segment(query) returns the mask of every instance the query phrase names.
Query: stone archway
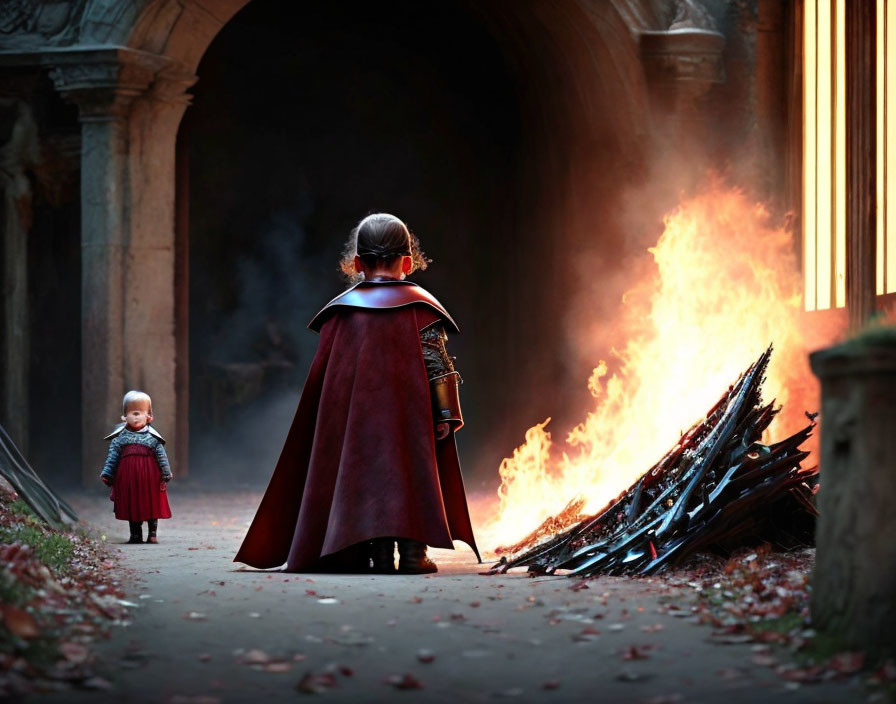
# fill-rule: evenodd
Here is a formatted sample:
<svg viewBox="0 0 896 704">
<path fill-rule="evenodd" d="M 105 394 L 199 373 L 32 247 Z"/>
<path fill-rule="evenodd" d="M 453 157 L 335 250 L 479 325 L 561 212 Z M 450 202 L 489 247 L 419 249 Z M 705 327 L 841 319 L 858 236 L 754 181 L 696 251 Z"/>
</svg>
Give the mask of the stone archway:
<svg viewBox="0 0 896 704">
<path fill-rule="evenodd" d="M 0 29 L 7 39 L 0 54 L 3 64 L 47 67 L 58 92 L 78 106 L 81 125 L 81 306 L 83 479 L 92 482 L 104 448 L 91 440 L 107 433 L 109 420 L 117 417 L 122 390 L 132 387 L 150 387 L 178 466 L 186 467 L 186 417 L 183 401 L 184 377 L 179 373 L 176 269 L 175 146 L 178 127 L 190 99 L 186 91 L 195 81 L 196 66 L 216 34 L 249 0 L 76 0 L 35 8 L 29 3 L 12 3 Z M 717 80 L 710 73 L 719 60 L 720 42 L 709 51 L 699 46 L 697 63 L 687 42 L 666 51 L 662 35 L 653 37 L 651 54 L 644 54 L 641 33 L 667 29 L 680 2 L 648 0 L 572 0 L 547 6 L 534 0 L 496 9 L 470 4 L 529 81 L 528 95 L 547 94 L 555 108 L 549 116 L 531 111 L 545 134 L 565 133 L 583 146 L 571 163 L 559 163 L 549 147 L 536 155 L 556 177 L 552 185 L 571 205 L 590 196 L 576 185 L 587 182 L 593 152 L 609 149 L 624 155 L 637 171 L 638 155 L 649 149 L 648 85 L 651 75 L 667 83 Z M 693 76 L 689 68 L 698 63 L 710 68 L 709 75 Z M 659 64 L 662 72 L 645 72 L 642 60 Z M 558 226 L 575 228 L 575 207 L 569 221 Z"/>
</svg>

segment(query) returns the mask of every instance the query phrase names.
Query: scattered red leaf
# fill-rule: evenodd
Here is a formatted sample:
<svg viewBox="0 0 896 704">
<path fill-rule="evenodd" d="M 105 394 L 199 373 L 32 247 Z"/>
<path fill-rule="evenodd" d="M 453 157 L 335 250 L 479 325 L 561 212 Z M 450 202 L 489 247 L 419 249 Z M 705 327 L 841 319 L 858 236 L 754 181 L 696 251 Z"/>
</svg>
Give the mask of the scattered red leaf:
<svg viewBox="0 0 896 704">
<path fill-rule="evenodd" d="M 645 652 L 643 647 L 639 648 L 635 646 L 631 646 L 623 652 L 622 655 L 622 660 L 641 660 L 646 659 L 650 656 Z"/>
<path fill-rule="evenodd" d="M 391 685 L 396 689 L 401 690 L 411 690 L 422 689 L 423 687 L 421 682 L 411 674 L 406 674 L 402 675 L 390 675 L 385 682 Z"/>
</svg>

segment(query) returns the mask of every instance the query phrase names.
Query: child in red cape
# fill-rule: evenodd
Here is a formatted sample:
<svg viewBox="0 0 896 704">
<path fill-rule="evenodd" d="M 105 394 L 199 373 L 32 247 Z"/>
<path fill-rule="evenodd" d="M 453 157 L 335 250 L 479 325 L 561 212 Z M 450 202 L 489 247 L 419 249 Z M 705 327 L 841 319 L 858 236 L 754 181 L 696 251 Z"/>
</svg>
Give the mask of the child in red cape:
<svg viewBox="0 0 896 704">
<path fill-rule="evenodd" d="M 326 305 L 308 325 L 321 336 L 290 431 L 262 502 L 234 561 L 262 569 L 285 565 L 285 571 L 395 572 L 394 551 L 397 540 L 400 573 L 436 572 L 438 567 L 426 556 L 426 547 L 453 548 L 453 539 L 467 542 L 478 558 L 453 434 L 463 423 L 458 400 L 459 377 L 445 348 L 446 330 L 457 332 L 457 326 L 442 305 L 424 289 L 403 278 L 427 263 L 403 221 L 389 214 L 376 214 L 365 217 L 353 232 L 342 267 L 362 279 Z"/>
</svg>

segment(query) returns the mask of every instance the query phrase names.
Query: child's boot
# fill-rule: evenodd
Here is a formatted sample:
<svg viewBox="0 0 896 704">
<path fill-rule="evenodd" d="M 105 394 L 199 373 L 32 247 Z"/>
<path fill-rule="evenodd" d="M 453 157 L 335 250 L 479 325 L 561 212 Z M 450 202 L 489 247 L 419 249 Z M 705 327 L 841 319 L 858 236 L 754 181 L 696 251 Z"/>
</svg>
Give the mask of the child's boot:
<svg viewBox="0 0 896 704">
<path fill-rule="evenodd" d="M 143 542 L 142 533 L 142 522 L 138 521 L 129 521 L 130 537 L 127 543 L 130 544 L 137 544 Z"/>
<path fill-rule="evenodd" d="M 398 572 L 404 574 L 419 574 L 434 573 L 438 571 L 436 564 L 427 556 L 427 546 L 423 543 L 415 540 L 407 539 L 398 539 L 398 543 L 399 561 Z"/>
<path fill-rule="evenodd" d="M 157 531 L 158 519 L 149 519 L 147 522 L 148 528 L 148 532 L 147 536 L 146 543 L 152 544 L 156 544 L 158 543 L 156 535 Z"/>
<path fill-rule="evenodd" d="M 372 563 L 372 572 L 380 574 L 395 574 L 395 568 L 394 556 L 395 548 L 395 538 L 384 537 L 375 539 L 370 542 L 370 547 Z"/>
</svg>

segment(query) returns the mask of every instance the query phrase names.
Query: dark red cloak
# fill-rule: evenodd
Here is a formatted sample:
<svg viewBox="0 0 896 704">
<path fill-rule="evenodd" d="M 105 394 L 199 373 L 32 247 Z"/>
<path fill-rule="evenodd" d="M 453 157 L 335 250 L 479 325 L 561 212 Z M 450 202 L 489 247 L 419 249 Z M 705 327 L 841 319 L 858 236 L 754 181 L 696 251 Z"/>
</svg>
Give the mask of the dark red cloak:
<svg viewBox="0 0 896 704">
<path fill-rule="evenodd" d="M 362 283 L 330 302 L 308 326 L 320 330 L 319 344 L 291 427 L 272 478 L 243 543 L 234 560 L 259 568 L 274 568 L 286 563 L 286 571 L 298 571 L 312 567 L 320 558 L 365 540 L 390 536 L 414 539 L 433 547 L 453 548 L 452 539 L 466 542 L 479 557 L 472 530 L 453 433 L 436 442 L 428 382 L 419 337 L 420 329 L 441 318 L 449 329 L 457 329 L 450 317 L 431 295 L 410 282 L 387 281 Z"/>
</svg>

